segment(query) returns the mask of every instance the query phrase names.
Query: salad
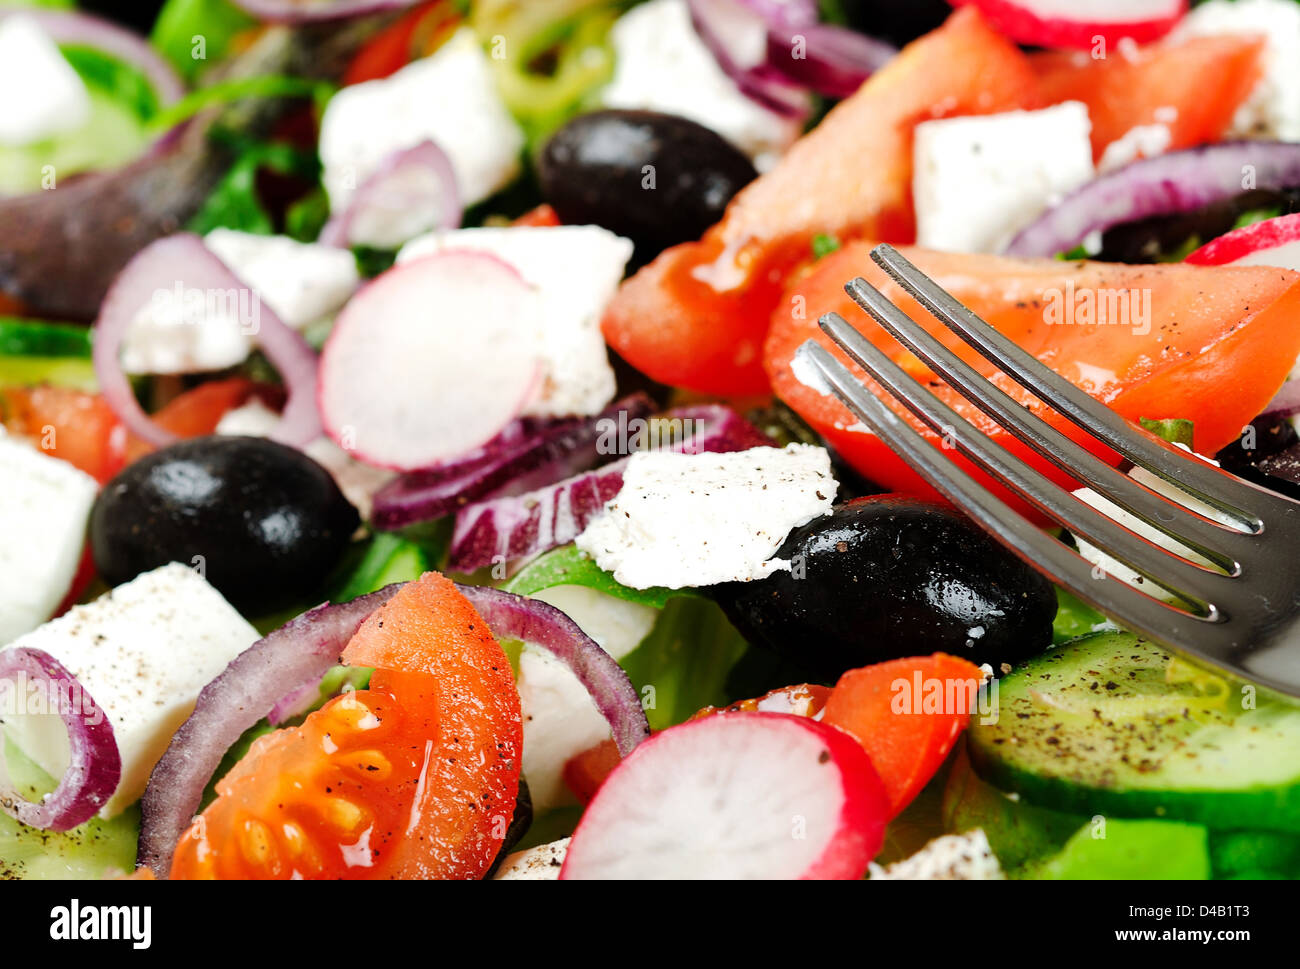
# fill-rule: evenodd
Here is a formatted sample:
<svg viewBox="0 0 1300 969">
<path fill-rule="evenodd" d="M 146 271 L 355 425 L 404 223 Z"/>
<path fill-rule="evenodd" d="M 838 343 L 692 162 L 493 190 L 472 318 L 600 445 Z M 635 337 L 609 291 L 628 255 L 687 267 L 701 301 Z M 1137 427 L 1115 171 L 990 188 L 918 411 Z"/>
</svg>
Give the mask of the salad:
<svg viewBox="0 0 1300 969">
<path fill-rule="evenodd" d="M 1300 498 L 1300 4 L 1292 0 L 925 0 L 165 0 L 122 21 L 68 1 L 0 4 L 0 879 L 1240 879 L 1300 877 L 1300 708 L 1295 700 L 1163 651 L 1067 594 L 974 526 L 850 414 L 797 353 L 828 311 L 859 319 L 843 284 L 862 275 L 920 320 L 930 320 L 868 257 L 886 241 L 1019 345 L 1134 423 L 1267 488 Z M 961 414 L 1060 483 L 1077 489 L 872 325 L 862 331 Z M 1103 575 L 1161 590 L 1083 540 L 1062 534 Z M 1065 431 L 1068 423 L 976 358 L 1003 389 Z"/>
</svg>

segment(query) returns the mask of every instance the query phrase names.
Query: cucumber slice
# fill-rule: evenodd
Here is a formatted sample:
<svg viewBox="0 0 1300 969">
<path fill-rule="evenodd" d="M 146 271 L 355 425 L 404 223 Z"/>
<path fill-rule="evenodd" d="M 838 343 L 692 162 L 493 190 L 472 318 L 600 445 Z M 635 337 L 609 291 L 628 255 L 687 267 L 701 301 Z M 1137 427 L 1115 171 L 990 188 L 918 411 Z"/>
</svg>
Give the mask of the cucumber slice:
<svg viewBox="0 0 1300 969">
<path fill-rule="evenodd" d="M 27 319 L 0 317 L 0 355 L 9 356 L 68 357 L 90 359 L 92 354 L 92 341 L 90 328 L 73 324 L 47 322 Z"/>
<path fill-rule="evenodd" d="M 134 806 L 108 821 L 96 818 L 68 832 L 52 832 L 30 827 L 0 812 L 0 880 L 23 880 L 99 879 L 114 872 L 129 873 L 134 869 L 140 822 L 139 807 Z M 34 798 L 52 790 L 56 782 L 9 743 L 4 752 L 11 777 L 25 797 Z"/>
<path fill-rule="evenodd" d="M 971 762 L 980 775 L 998 788 L 1018 793 L 1032 803 L 1070 813 L 1127 818 L 1155 817 L 1185 820 L 1221 829 L 1256 828 L 1300 833 L 1300 708 L 1214 674 L 1198 672 L 1130 633 L 1114 632 L 1089 636 L 1047 652 L 999 682 L 999 714 L 996 724 L 973 723 L 967 736 Z"/>
</svg>

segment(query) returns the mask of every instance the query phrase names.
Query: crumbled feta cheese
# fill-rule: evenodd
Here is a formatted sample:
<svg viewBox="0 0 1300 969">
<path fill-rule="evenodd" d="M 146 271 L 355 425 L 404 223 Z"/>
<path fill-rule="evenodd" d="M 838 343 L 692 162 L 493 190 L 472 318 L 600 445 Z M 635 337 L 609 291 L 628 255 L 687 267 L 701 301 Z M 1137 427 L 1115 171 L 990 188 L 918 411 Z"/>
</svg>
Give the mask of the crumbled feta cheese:
<svg viewBox="0 0 1300 969">
<path fill-rule="evenodd" d="M 32 630 L 48 619 L 68 592 L 80 562 L 89 514 L 99 488 L 94 479 L 68 463 L 43 453 L 29 443 L 0 433 L 0 571 L 0 645 Z"/>
<path fill-rule="evenodd" d="M 560 840 L 508 855 L 492 878 L 496 880 L 556 880 L 567 854 L 570 838 Z"/>
<path fill-rule="evenodd" d="M 1166 124 L 1158 123 L 1147 125 L 1138 125 L 1128 130 L 1124 135 L 1107 145 L 1098 164 L 1098 171 L 1104 173 L 1120 168 L 1140 158 L 1149 158 L 1165 153 L 1172 139 L 1172 132 Z"/>
<path fill-rule="evenodd" d="M 934 839 L 912 856 L 883 868 L 873 863 L 870 867 L 870 880 L 1002 880 L 1005 876 L 983 830 L 978 828 L 961 835 L 947 835 Z"/>
<path fill-rule="evenodd" d="M 610 728 L 587 691 L 567 665 L 554 658 L 551 653 L 525 645 L 520 657 L 518 683 L 523 723 L 524 749 L 522 768 L 536 812 L 575 801 L 562 779 L 563 767 L 572 757 L 610 738 Z M 585 587 L 561 586 L 539 592 L 532 596 L 554 605 L 576 622 L 598 645 L 619 661 L 646 639 L 659 613 L 649 606 L 627 602 Z"/>
<path fill-rule="evenodd" d="M 914 149 L 914 194 L 919 246 L 940 250 L 960 252 L 999 252 L 1035 217 L 1065 194 L 1091 179 L 1094 174 L 1090 136 L 1091 125 L 1085 104 L 1066 102 L 1045 109 L 927 121 L 916 126 Z"/>
<path fill-rule="evenodd" d="M 514 338 L 531 340 L 544 369 L 540 395 L 524 410 L 526 414 L 542 416 L 598 413 L 616 394 L 615 378 L 600 327 L 602 313 L 617 289 L 634 248 L 630 241 L 597 226 L 519 227 L 467 228 L 430 234 L 408 242 L 398 253 L 398 263 L 447 250 L 469 250 L 491 253 L 513 266 L 538 292 L 540 300 L 539 327 L 529 333 L 520 327 Z"/>
<path fill-rule="evenodd" d="M 1300 6 L 1291 0 L 1210 0 L 1195 7 L 1176 26 L 1169 39 L 1174 42 L 1193 36 L 1247 34 L 1263 35 L 1267 41 L 1263 59 L 1264 74 L 1253 91 L 1235 114 L 1228 137 L 1272 138 L 1287 141 L 1300 141 L 1300 31 Z"/>
<path fill-rule="evenodd" d="M 389 77 L 345 87 L 332 98 L 322 118 L 319 151 L 323 166 L 323 182 L 335 214 L 347 207 L 357 189 L 389 154 L 432 139 L 450 159 L 463 203 L 474 205 L 511 182 L 519 172 L 524 136 L 497 92 L 489 62 L 472 30 L 463 28 L 446 41 L 433 55 L 416 61 Z"/>
<path fill-rule="evenodd" d="M 84 83 L 53 40 L 33 17 L 14 12 L 0 21 L 0 144 L 14 146 L 33 144 L 77 129 L 87 122 L 91 110 L 90 95 Z"/>
<path fill-rule="evenodd" d="M 152 769 L 182 722 L 188 717 L 201 689 L 221 672 L 229 662 L 259 638 L 257 631 L 195 570 L 175 562 L 141 575 L 88 604 L 81 605 L 12 642 L 7 648 L 28 647 L 45 651 L 69 670 L 111 722 L 122 760 L 120 786 L 99 813 L 108 819 L 141 797 Z M 5 719 L 6 736 L 49 774 L 61 777 L 69 759 L 66 730 L 55 715 L 34 713 Z"/>
<path fill-rule="evenodd" d="M 347 500 L 356 507 L 362 520 L 370 518 L 374 494 L 396 476 L 396 472 L 371 466 L 355 460 L 332 440 L 326 437 L 320 437 L 303 448 L 304 453 L 328 470 Z M 216 428 L 217 434 L 263 437 L 268 437 L 281 418 L 256 399 L 223 415 Z"/>
<path fill-rule="evenodd" d="M 760 171 L 770 168 L 802 131 L 799 122 L 779 116 L 745 95 L 723 71 L 692 25 L 686 0 L 651 0 L 624 13 L 609 33 L 616 57 L 614 77 L 601 95 L 603 104 L 611 108 L 651 110 L 685 117 L 714 130 L 752 158 Z"/>
<path fill-rule="evenodd" d="M 576 544 L 621 583 L 636 588 L 659 586 L 677 588 L 760 579 L 778 570 L 791 570 L 791 561 L 772 558 L 791 530 L 830 512 L 837 487 L 825 448 L 793 443 L 785 448 L 761 447 L 730 453 L 681 454 L 665 452 L 637 452 L 628 459 L 621 491 L 576 539 Z"/>
<path fill-rule="evenodd" d="M 153 299 L 136 314 L 124 340 L 120 359 L 127 373 L 173 374 L 219 370 L 242 363 L 255 345 L 263 303 L 290 327 L 301 329 L 338 311 L 361 282 L 354 257 L 349 251 L 323 245 L 302 243 L 286 237 L 257 235 L 218 228 L 205 236 L 204 243 L 245 285 L 230 291 L 195 290 L 179 282 L 171 289 L 157 290 Z"/>
<path fill-rule="evenodd" d="M 336 313 L 358 288 L 360 279 L 355 257 L 349 250 L 313 243 L 304 243 L 285 236 L 261 235 L 220 228 L 207 233 L 204 242 L 239 278 L 252 287 L 286 325 L 301 330 Z"/>
</svg>

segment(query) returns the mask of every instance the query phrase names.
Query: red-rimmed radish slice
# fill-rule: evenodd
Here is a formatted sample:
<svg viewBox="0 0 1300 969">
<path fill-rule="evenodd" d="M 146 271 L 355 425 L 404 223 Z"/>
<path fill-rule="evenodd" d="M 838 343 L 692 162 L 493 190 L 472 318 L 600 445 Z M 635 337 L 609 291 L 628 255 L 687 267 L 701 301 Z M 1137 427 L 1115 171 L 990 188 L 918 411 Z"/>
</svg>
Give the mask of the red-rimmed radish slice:
<svg viewBox="0 0 1300 969">
<path fill-rule="evenodd" d="M 619 764 L 594 797 L 575 832 L 559 877 L 569 879 L 859 879 L 881 846 L 888 809 L 884 789 L 863 749 L 847 734 L 813 720 L 784 714 L 745 712 L 691 721 L 665 730 L 641 744 Z"/>
<path fill-rule="evenodd" d="M 459 226 L 462 214 L 461 199 L 453 167 L 446 153 L 433 140 L 425 140 L 414 146 L 391 153 L 360 187 L 344 211 L 332 217 L 321 232 L 318 242 L 339 247 L 361 245 L 393 250 L 418 235 L 436 229 L 453 229 Z"/>
<path fill-rule="evenodd" d="M 972 5 L 978 9 L 998 31 L 1018 42 L 1040 46 L 1091 49 L 1102 39 L 1107 45 L 1126 37 L 1141 44 L 1153 41 L 1165 35 L 1188 10 L 1188 0 L 951 0 L 954 6 Z"/>
<path fill-rule="evenodd" d="M 1276 217 L 1242 227 L 1213 240 L 1191 253 L 1185 261 L 1191 264 L 1210 266 L 1237 265 L 1270 266 L 1300 271 L 1300 213 Z M 1289 379 L 1262 413 L 1287 416 L 1300 412 L 1300 379 Z"/>
<path fill-rule="evenodd" d="M 1300 213 L 1273 218 L 1241 227 L 1213 240 L 1191 253 L 1184 261 L 1197 265 L 1260 265 L 1300 270 Z"/>
<path fill-rule="evenodd" d="M 345 450 L 369 464 L 404 471 L 417 470 L 485 445 L 519 414 L 535 394 L 541 367 L 533 348 L 541 305 L 536 292 L 511 265 L 487 253 L 449 250 L 395 266 L 359 292 L 340 313 L 320 359 L 319 408 L 326 431 Z"/>
</svg>

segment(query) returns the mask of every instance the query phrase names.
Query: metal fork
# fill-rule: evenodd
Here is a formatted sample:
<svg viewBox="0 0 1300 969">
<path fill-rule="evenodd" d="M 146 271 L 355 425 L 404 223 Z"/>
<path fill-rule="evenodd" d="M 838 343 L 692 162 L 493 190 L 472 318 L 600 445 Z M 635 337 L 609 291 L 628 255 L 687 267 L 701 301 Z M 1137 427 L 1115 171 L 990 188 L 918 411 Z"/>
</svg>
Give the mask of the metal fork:
<svg viewBox="0 0 1300 969">
<path fill-rule="evenodd" d="M 1102 460 L 1000 390 L 861 277 L 844 286 L 851 298 L 959 393 L 1029 447 L 1130 514 L 1204 558 L 1205 562 L 1164 549 L 1078 498 L 999 445 L 931 393 L 835 312 L 821 317 L 820 327 L 885 390 L 978 466 L 1051 519 L 1172 594 L 1172 602 L 1149 594 L 1100 570 L 1051 533 L 1038 528 L 950 460 L 820 344 L 807 340 L 797 352 L 820 371 L 838 398 L 922 476 L 1007 548 L 1070 592 L 1141 636 L 1274 690 L 1300 698 L 1300 504 L 1242 480 L 1134 426 L 1033 357 L 972 312 L 888 244 L 872 250 L 872 259 L 924 308 L 1020 385 L 1116 452 L 1227 518 L 1230 527 L 1170 500 Z"/>
</svg>

